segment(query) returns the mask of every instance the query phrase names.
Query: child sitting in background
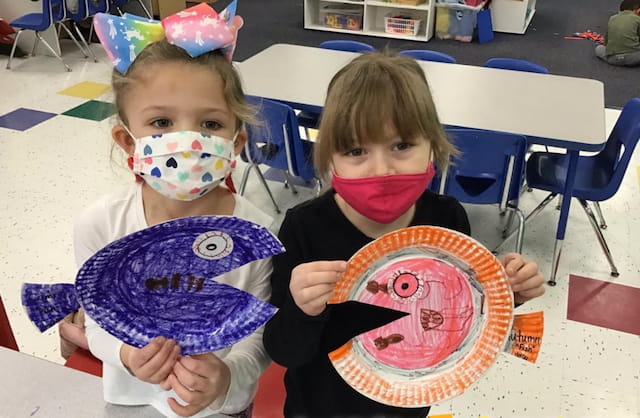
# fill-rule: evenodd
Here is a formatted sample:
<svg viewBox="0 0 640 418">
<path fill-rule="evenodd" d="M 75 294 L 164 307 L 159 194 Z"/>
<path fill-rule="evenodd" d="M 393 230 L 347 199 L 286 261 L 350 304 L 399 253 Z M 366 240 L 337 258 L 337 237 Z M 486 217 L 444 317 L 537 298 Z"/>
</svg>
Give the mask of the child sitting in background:
<svg viewBox="0 0 640 418">
<path fill-rule="evenodd" d="M 595 50 L 596 56 L 601 59 L 612 65 L 621 66 L 636 66 L 640 65 L 640 0 L 623 0 L 620 6 L 620 12 L 609 19 L 607 30 L 605 34 L 605 45 L 598 45 Z"/>
</svg>

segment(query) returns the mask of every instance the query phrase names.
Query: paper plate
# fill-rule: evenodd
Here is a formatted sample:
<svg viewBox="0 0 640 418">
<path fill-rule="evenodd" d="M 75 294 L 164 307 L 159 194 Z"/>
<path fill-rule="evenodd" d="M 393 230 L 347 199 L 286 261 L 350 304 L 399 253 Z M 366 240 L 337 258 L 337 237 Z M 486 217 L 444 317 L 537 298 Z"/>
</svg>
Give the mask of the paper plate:
<svg viewBox="0 0 640 418">
<path fill-rule="evenodd" d="M 399 407 L 423 407 L 459 395 L 472 384 L 494 363 L 509 334 L 513 315 L 513 295 L 501 263 L 485 247 L 466 235 L 440 227 L 419 226 L 399 230 L 385 235 L 364 247 L 352 257 L 330 303 L 337 303 L 353 300 L 409 313 L 405 317 L 356 337 L 328 355 L 333 365 L 346 382 L 361 393 L 378 402 Z"/>
<path fill-rule="evenodd" d="M 141 348 L 157 335 L 176 339 L 183 355 L 215 351 L 230 345 L 255 331 L 273 315 L 275 308 L 250 294 L 212 279 L 252 261 L 272 256 L 284 250 L 281 244 L 268 230 L 250 222 L 236 218 L 207 216 L 177 219 L 136 232 L 110 244 L 91 257 L 81 268 L 76 278 L 76 290 L 79 301 L 89 316 L 108 332 L 128 344 Z"/>
</svg>

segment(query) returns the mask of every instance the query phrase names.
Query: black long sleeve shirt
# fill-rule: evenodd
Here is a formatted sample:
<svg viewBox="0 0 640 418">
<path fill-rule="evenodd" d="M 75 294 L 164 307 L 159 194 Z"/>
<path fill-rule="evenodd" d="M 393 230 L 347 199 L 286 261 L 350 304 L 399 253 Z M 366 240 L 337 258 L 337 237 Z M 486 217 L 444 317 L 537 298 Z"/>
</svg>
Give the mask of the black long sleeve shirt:
<svg viewBox="0 0 640 418">
<path fill-rule="evenodd" d="M 314 317 L 308 316 L 297 307 L 289 291 L 289 285 L 292 269 L 302 263 L 324 260 L 348 260 L 363 246 L 373 241 L 350 223 L 337 206 L 334 198 L 335 192 L 329 191 L 320 197 L 301 204 L 288 211 L 281 227 L 279 237 L 287 251 L 273 258 L 272 293 L 271 303 L 280 308 L 266 326 L 264 334 L 264 345 L 273 360 L 288 368 L 285 377 L 287 396 L 285 407 L 285 417 L 371 418 L 376 417 L 425 417 L 430 408 L 398 408 L 376 402 L 359 393 L 345 382 L 336 371 L 328 358 L 328 354 L 364 331 L 377 327 L 375 311 L 366 305 L 347 303 L 329 305 L 321 315 Z M 470 234 L 470 226 L 465 210 L 454 198 L 437 195 L 427 190 L 416 203 L 416 211 L 410 226 L 425 225 L 439 226 Z"/>
</svg>

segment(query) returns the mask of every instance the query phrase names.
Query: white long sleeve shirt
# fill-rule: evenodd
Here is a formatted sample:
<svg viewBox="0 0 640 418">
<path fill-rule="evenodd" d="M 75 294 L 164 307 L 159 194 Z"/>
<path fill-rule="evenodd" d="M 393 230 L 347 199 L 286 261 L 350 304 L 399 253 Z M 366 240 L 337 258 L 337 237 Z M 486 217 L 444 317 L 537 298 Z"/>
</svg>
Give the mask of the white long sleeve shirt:
<svg viewBox="0 0 640 418">
<path fill-rule="evenodd" d="M 111 242 L 129 234 L 148 227 L 144 214 L 141 184 L 135 184 L 103 197 L 81 213 L 74 225 L 74 249 L 76 261 L 79 267 L 96 252 Z M 181 400 L 174 391 L 165 391 L 158 385 L 144 382 L 129 373 L 120 360 L 121 341 L 99 327 L 91 318 L 87 316 L 86 332 L 91 353 L 103 361 L 103 384 L 105 401 L 122 405 L 151 405 L 167 417 L 176 417 L 166 401 L 170 397 Z M 208 416 L 221 417 L 242 411 L 250 404 L 255 394 L 258 378 L 271 361 L 262 345 L 262 328 L 233 346 L 214 352 L 231 370 L 231 383 L 226 397 L 215 400 L 210 406 L 194 416 L 199 418 Z M 268 301 L 271 293 L 270 278 L 272 267 L 270 259 L 253 262 L 220 276 L 215 280 L 248 292 L 263 300 Z M 267 227 L 271 226 L 272 219 L 241 196 L 235 195 L 235 207 L 233 216 L 245 219 Z"/>
</svg>

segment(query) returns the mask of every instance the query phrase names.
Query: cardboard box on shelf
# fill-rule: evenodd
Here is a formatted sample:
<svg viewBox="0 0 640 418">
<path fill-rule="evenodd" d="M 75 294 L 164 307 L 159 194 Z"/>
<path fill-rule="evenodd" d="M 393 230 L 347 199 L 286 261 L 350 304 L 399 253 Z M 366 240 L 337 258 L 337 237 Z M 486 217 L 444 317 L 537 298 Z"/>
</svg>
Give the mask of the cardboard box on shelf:
<svg viewBox="0 0 640 418">
<path fill-rule="evenodd" d="M 426 0 L 394 0 L 390 2 L 404 5 L 411 5 L 415 6 L 426 3 Z"/>
<path fill-rule="evenodd" d="M 186 8 L 197 4 L 199 2 L 194 2 L 182 0 L 152 0 L 153 15 L 162 19 L 173 14 L 178 12 Z M 206 2 L 211 4 L 216 2 L 218 0 L 210 0 Z"/>
</svg>

